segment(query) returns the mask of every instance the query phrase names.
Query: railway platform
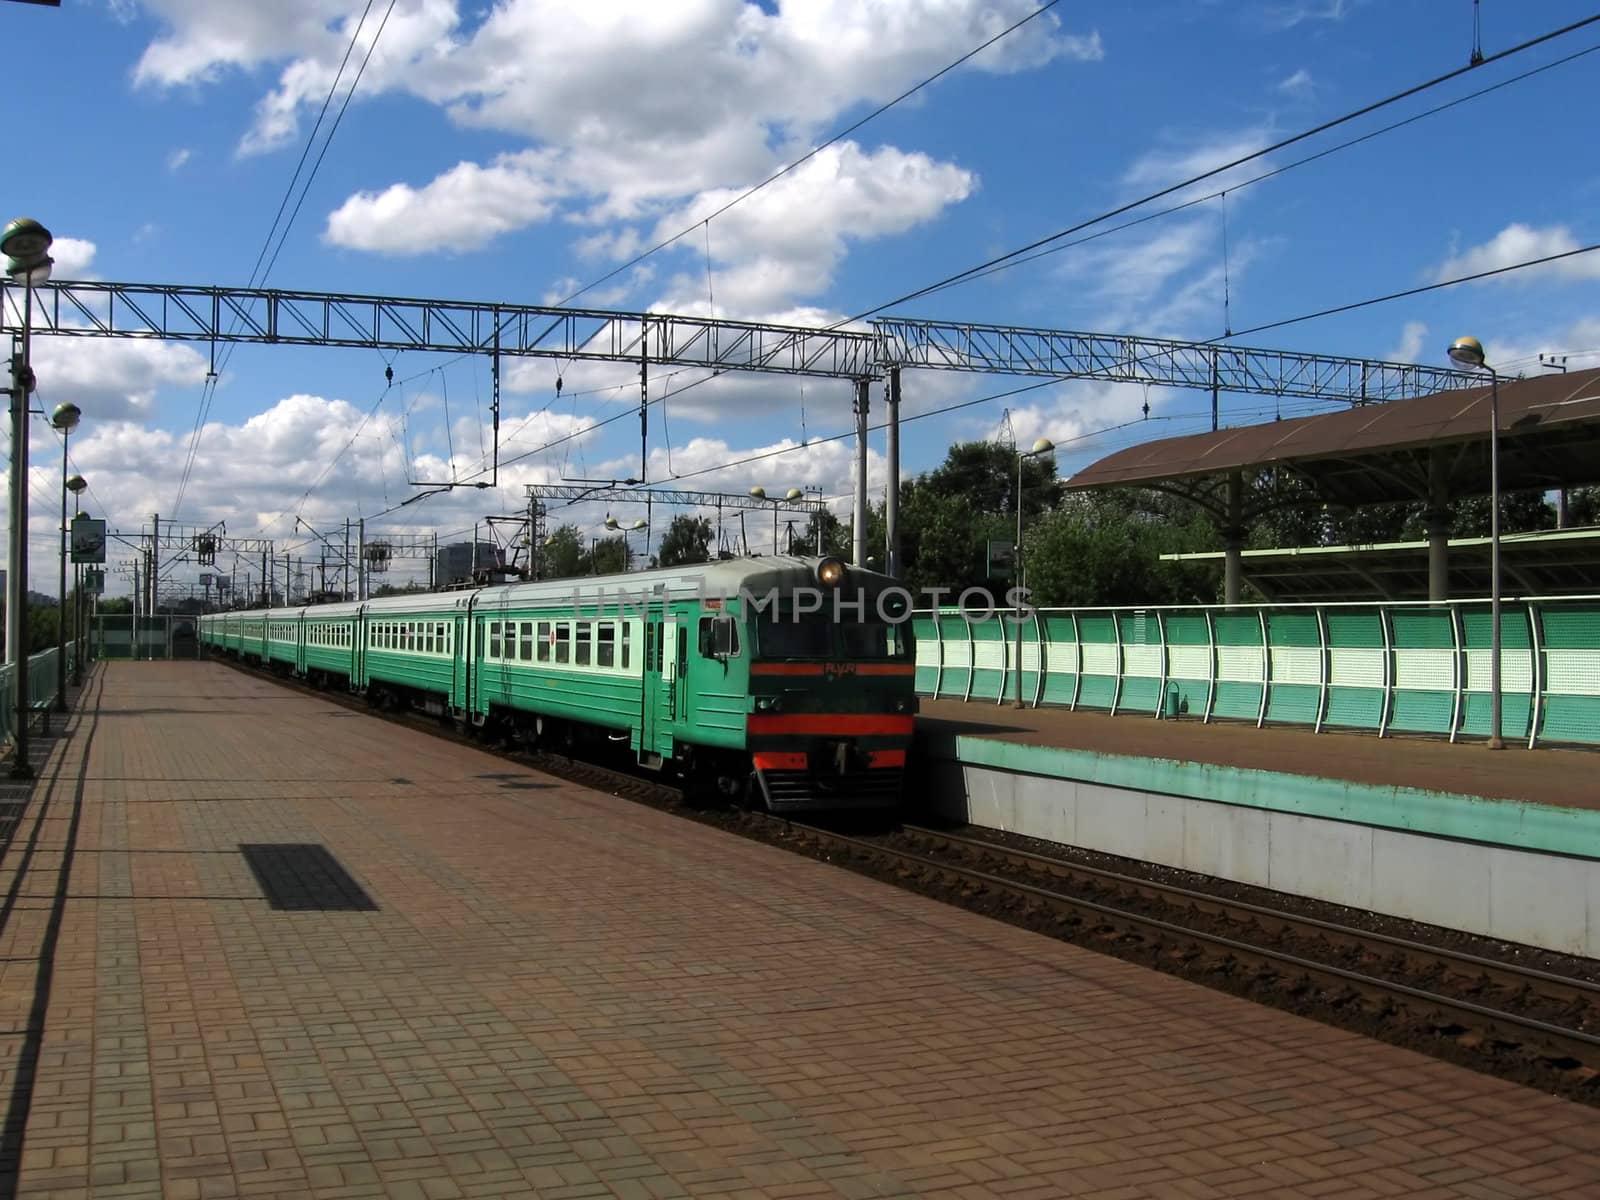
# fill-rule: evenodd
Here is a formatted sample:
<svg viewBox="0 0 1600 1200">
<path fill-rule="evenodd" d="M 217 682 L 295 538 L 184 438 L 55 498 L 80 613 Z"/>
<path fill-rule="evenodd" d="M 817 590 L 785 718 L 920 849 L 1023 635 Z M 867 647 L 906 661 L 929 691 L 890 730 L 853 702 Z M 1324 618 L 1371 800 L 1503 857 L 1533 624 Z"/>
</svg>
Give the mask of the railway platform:
<svg viewBox="0 0 1600 1200">
<path fill-rule="evenodd" d="M 1568 953 L 1600 957 L 1600 756 L 1594 749 L 1512 744 L 1495 752 L 1477 741 L 1332 732 L 1040 707 L 923 698 L 917 724 L 917 750 L 933 805 L 948 815 L 1036 837 Z"/>
<path fill-rule="evenodd" d="M 210 663 L 99 663 L 65 726 L 35 744 L 37 780 L 8 790 L 3 858 L 0 1194 L 36 1197 L 625 1197 L 912 1197 L 1133 1200 L 1138 1197 L 1592 1197 L 1600 1187 L 1600 1125 L 1593 1110 L 965 913 L 832 867 L 565 782 Z"/>
</svg>

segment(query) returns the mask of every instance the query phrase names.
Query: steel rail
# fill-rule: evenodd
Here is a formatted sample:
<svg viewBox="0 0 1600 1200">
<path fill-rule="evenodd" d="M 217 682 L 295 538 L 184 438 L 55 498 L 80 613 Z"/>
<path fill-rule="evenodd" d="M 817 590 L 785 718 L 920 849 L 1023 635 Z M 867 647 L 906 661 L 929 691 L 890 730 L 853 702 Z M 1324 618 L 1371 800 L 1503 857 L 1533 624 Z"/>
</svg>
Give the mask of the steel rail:
<svg viewBox="0 0 1600 1200">
<path fill-rule="evenodd" d="M 1285 930 L 1313 931 L 1342 939 L 1359 947 L 1377 943 L 1399 952 L 1455 964 L 1521 987 L 1536 982 L 1566 993 L 1552 998 L 1563 1000 L 1592 999 L 1600 1003 L 1600 982 L 1562 975 L 1390 935 L 1188 888 L 1055 858 L 979 839 L 907 824 L 901 829 L 919 838 L 939 840 L 950 846 L 995 855 L 1023 866 L 1034 867 L 1059 876 L 1096 879 L 1161 900 L 1176 898 L 1210 909 L 1220 916 L 1244 912 L 1258 919 L 1273 922 Z"/>
<path fill-rule="evenodd" d="M 1469 1025 L 1484 1024 L 1497 1031 L 1515 1030 L 1523 1044 L 1532 1044 L 1557 1058 L 1600 1063 L 1600 1036 L 1420 988 L 1134 912 L 1121 907 L 1058 892 L 995 874 L 796 822 L 792 827 L 820 844 L 897 861 L 901 865 L 941 874 L 958 882 L 977 884 L 1061 911 L 1093 915 L 1125 928 L 1156 935 L 1155 941 L 1180 940 L 1220 949 L 1243 959 L 1260 961 L 1379 997 L 1399 997 L 1415 1002 L 1433 1015 Z"/>
</svg>

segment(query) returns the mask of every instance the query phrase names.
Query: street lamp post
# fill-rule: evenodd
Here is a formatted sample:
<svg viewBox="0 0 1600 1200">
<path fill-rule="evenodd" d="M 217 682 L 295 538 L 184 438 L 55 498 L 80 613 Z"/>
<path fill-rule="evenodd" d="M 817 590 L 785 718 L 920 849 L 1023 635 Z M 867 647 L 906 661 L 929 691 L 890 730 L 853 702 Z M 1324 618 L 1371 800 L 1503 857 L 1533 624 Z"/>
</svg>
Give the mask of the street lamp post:
<svg viewBox="0 0 1600 1200">
<path fill-rule="evenodd" d="M 56 710 L 65 713 L 68 708 L 66 697 L 66 662 L 65 658 L 67 601 L 66 583 L 68 552 L 67 502 L 68 490 L 68 446 L 71 432 L 79 422 L 82 413 L 78 406 L 70 402 L 64 402 L 53 409 L 51 424 L 62 433 L 63 453 L 63 479 L 61 509 L 59 584 L 57 684 Z"/>
<path fill-rule="evenodd" d="M 33 387 L 30 353 L 31 301 L 33 286 L 48 280 L 53 261 L 48 253 L 54 238 L 42 224 L 27 217 L 10 221 L 0 233 L 0 250 L 7 258 L 7 273 L 24 287 L 24 311 L 19 351 L 12 360 L 11 418 L 12 430 L 12 457 L 10 473 L 11 538 L 7 606 L 7 652 L 13 663 L 14 699 L 14 751 L 9 774 L 12 779 L 31 779 L 34 773 L 29 762 L 27 718 L 29 714 L 27 632 L 27 531 L 28 509 L 27 466 L 27 398 Z"/>
<path fill-rule="evenodd" d="M 753 497 L 763 500 L 770 500 L 773 506 L 773 527 L 774 531 L 773 544 L 773 554 L 778 555 L 778 513 L 779 503 L 777 499 L 768 497 L 764 487 L 757 485 L 749 489 L 749 494 Z"/>
<path fill-rule="evenodd" d="M 1023 482 L 1023 464 L 1025 459 L 1049 453 L 1055 448 L 1051 439 L 1041 437 L 1036 440 L 1029 451 L 1017 453 L 1017 474 L 1016 507 L 1017 530 L 1013 553 L 1013 580 L 1019 592 L 1023 582 L 1023 567 L 1022 542 L 1023 520 L 1022 494 Z M 1022 635 L 1023 623 L 1019 596 L 1015 624 L 1014 707 L 1019 709 L 1024 707 L 1021 690 L 1022 664 Z"/>
<path fill-rule="evenodd" d="M 1482 344 L 1478 339 L 1469 336 L 1456 339 L 1448 349 L 1449 358 L 1464 366 L 1486 370 L 1491 378 L 1490 466 L 1491 580 L 1491 648 L 1490 681 L 1491 701 L 1490 732 L 1487 745 L 1490 749 L 1502 749 L 1501 642 L 1501 597 L 1498 426 L 1498 374 L 1487 361 Z"/>
<path fill-rule="evenodd" d="M 86 615 L 83 594 L 83 574 L 81 565 L 74 564 L 74 632 L 75 651 L 73 663 L 73 686 L 82 686 L 82 665 L 87 646 L 87 641 L 84 634 Z M 74 518 L 80 513 L 80 494 L 88 485 L 81 474 L 75 474 L 66 479 L 65 486 L 74 496 Z"/>
<path fill-rule="evenodd" d="M 622 525 L 615 517 L 608 514 L 604 522 L 605 527 L 609 530 L 622 532 L 625 550 L 624 567 L 625 573 L 629 568 L 628 558 L 631 558 L 631 548 L 628 542 L 627 533 L 635 531 L 640 531 L 646 529 L 648 523 L 642 519 L 637 520 L 627 525 Z"/>
</svg>

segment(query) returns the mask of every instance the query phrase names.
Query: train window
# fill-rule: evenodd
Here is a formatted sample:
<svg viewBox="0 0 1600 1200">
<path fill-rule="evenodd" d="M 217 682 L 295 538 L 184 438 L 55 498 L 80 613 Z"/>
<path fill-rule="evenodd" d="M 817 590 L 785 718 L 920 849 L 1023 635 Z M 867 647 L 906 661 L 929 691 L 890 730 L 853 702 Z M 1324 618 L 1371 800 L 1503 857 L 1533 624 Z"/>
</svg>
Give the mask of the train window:
<svg viewBox="0 0 1600 1200">
<path fill-rule="evenodd" d="M 758 655 L 766 659 L 807 658 L 828 658 L 831 652 L 831 625 L 825 620 L 815 616 L 803 616 L 798 620 L 792 613 L 770 606 L 759 613 L 756 623 L 756 643 Z"/>
<path fill-rule="evenodd" d="M 841 623 L 838 627 L 842 656 L 853 659 L 905 658 L 910 652 L 910 640 L 899 626 L 875 621 Z"/>
<path fill-rule="evenodd" d="M 587 666 L 591 664 L 591 623 L 587 621 L 576 622 L 575 633 L 575 642 L 574 665 Z"/>
<path fill-rule="evenodd" d="M 622 622 L 620 628 L 621 640 L 619 661 L 617 665 L 624 669 L 631 669 L 631 633 L 633 626 L 633 622 Z"/>
<path fill-rule="evenodd" d="M 501 621 L 489 622 L 487 657 L 494 659 L 500 658 L 502 654 L 502 638 Z"/>
<path fill-rule="evenodd" d="M 736 624 L 731 617 L 724 616 L 714 617 L 706 616 L 700 618 L 698 629 L 699 652 L 702 657 L 725 659 L 738 656 L 739 642 Z"/>
<path fill-rule="evenodd" d="M 534 656 L 533 649 L 533 622 L 524 621 L 519 624 L 519 659 L 523 661 L 532 661 Z"/>
<path fill-rule="evenodd" d="M 570 654 L 571 625 L 567 622 L 556 622 L 555 627 L 554 661 L 559 664 L 569 663 Z"/>
<path fill-rule="evenodd" d="M 549 662 L 551 650 L 551 624 L 547 622 L 538 622 L 537 627 L 537 660 L 541 662 Z"/>
<path fill-rule="evenodd" d="M 595 625 L 595 666 L 611 669 L 615 664 L 615 649 L 616 625 L 612 622 L 603 622 Z"/>
</svg>

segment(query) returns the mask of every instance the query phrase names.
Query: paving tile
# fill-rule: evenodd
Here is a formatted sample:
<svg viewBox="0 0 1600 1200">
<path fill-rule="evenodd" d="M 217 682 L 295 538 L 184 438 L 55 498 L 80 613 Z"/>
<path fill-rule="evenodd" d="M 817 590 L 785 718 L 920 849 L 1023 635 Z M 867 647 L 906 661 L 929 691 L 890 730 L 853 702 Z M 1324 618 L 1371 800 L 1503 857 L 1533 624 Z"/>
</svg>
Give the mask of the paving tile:
<svg viewBox="0 0 1600 1200">
<path fill-rule="evenodd" d="M 0 1190 L 43 1196 L 447 1198 L 996 1197 L 1304 1197 L 1594 1195 L 1596 1124 L 1588 1110 L 1083 951 L 597 793 L 205 663 L 116 663 L 97 666 L 63 735 L 38 743 L 40 779 L 0 864 L 0 884 L 23 896 L 1 927 L 0 1093 L 30 1098 L 23 1138 L 0 1152 Z M 29 1026 L 31 995 L 46 955 L 52 984 L 43 1028 Z M 241 845 L 281 872 L 269 898 Z"/>
</svg>

